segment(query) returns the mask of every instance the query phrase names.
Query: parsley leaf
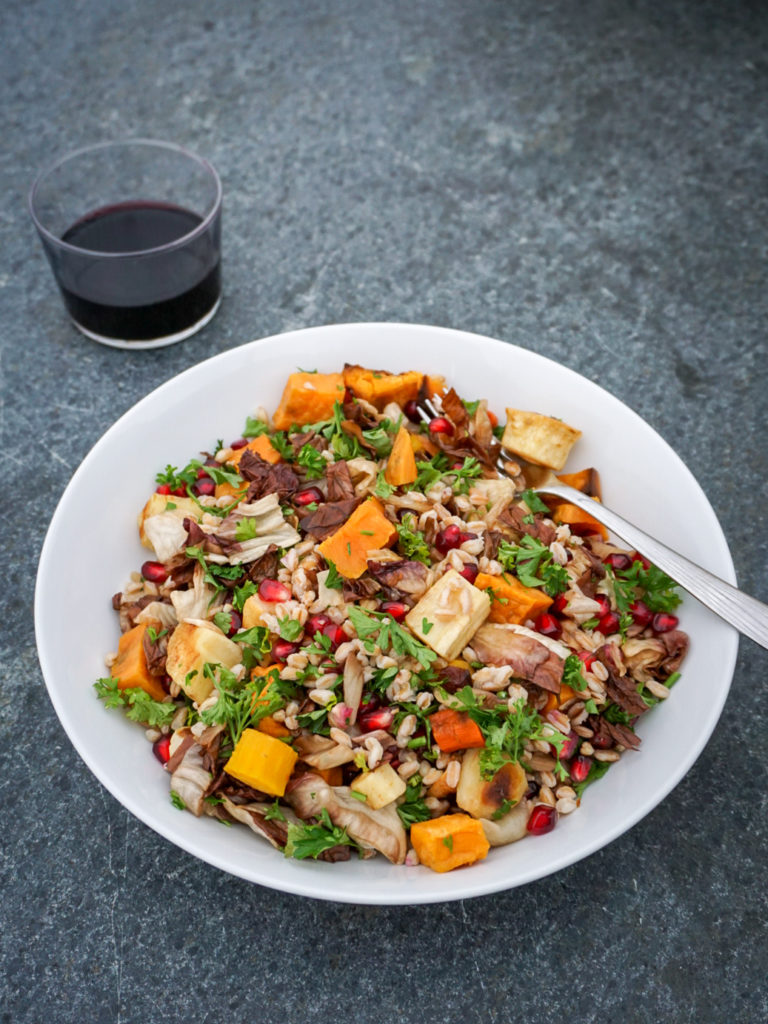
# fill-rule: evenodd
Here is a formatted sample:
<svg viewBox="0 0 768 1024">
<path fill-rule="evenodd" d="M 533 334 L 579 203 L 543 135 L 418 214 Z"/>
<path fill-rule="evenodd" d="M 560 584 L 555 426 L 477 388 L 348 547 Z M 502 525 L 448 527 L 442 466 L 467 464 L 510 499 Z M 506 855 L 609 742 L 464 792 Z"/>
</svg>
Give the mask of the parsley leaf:
<svg viewBox="0 0 768 1024">
<path fill-rule="evenodd" d="M 177 791 L 171 789 L 170 794 L 170 801 L 175 808 L 182 811 L 186 809 L 186 805 L 183 799 Z"/>
<path fill-rule="evenodd" d="M 406 792 L 401 803 L 397 807 L 397 812 L 404 827 L 408 828 L 414 823 L 431 819 L 431 813 L 421 794 L 422 787 L 421 776 L 417 774 L 408 780 Z"/>
<path fill-rule="evenodd" d="M 355 846 L 354 842 L 349 838 L 346 830 L 333 825 L 326 807 L 320 813 L 320 820 L 319 824 L 289 825 L 286 845 L 284 851 L 285 855 L 299 860 L 309 858 L 317 859 L 322 853 L 336 846 L 342 845 Z"/>
<path fill-rule="evenodd" d="M 565 591 L 568 585 L 568 577 L 565 568 L 554 562 L 552 553 L 549 548 L 536 538 L 526 535 L 521 540 L 519 546 L 507 541 L 501 541 L 497 557 L 504 569 L 513 572 L 524 586 L 542 588 L 552 598 Z"/>
<path fill-rule="evenodd" d="M 251 517 L 243 517 L 236 523 L 235 530 L 235 539 L 239 542 L 244 542 L 256 538 L 257 534 L 257 523 L 255 518 Z"/>
<path fill-rule="evenodd" d="M 223 666 L 206 663 L 203 668 L 203 673 L 213 684 L 218 694 L 215 704 L 200 712 L 200 718 L 207 725 L 221 724 L 225 726 L 231 747 L 235 747 L 246 728 L 254 727 L 263 719 L 285 705 L 286 701 L 276 685 L 279 672 L 275 669 L 265 677 L 258 677 L 250 682 L 239 682 L 231 671 Z"/>
<path fill-rule="evenodd" d="M 385 480 L 384 470 L 380 470 L 377 475 L 376 483 L 374 487 L 374 494 L 381 499 L 387 499 L 393 494 L 396 489 Z"/>
<path fill-rule="evenodd" d="M 398 536 L 398 546 L 402 554 L 407 558 L 413 559 L 429 565 L 431 561 L 430 549 L 422 532 L 412 528 L 416 521 L 414 515 L 406 515 L 400 523 L 396 524 Z"/>
<path fill-rule="evenodd" d="M 248 438 L 253 438 L 269 432 L 269 426 L 266 421 L 248 416 L 243 431 L 243 437 Z"/>
<path fill-rule="evenodd" d="M 326 588 L 339 590 L 343 589 L 344 580 L 332 560 L 326 560 L 328 567 L 328 574 L 325 583 Z"/>
<path fill-rule="evenodd" d="M 582 673 L 582 661 L 575 655 L 568 655 L 565 660 L 562 679 L 563 684 L 570 686 L 574 690 L 579 692 L 584 691 L 587 687 L 587 683 Z"/>
<path fill-rule="evenodd" d="M 369 613 L 352 604 L 349 609 L 349 618 L 359 638 L 373 647 L 372 635 L 378 634 L 377 641 L 382 650 L 391 650 L 395 655 L 412 657 L 425 669 L 430 668 L 437 656 L 432 650 L 421 643 L 409 632 L 401 626 L 389 615 L 377 612 Z"/>
<path fill-rule="evenodd" d="M 292 642 L 296 641 L 301 635 L 303 631 L 303 626 L 298 620 L 290 618 L 290 615 L 283 618 L 278 618 L 279 634 L 281 638 L 287 641 Z"/>
<path fill-rule="evenodd" d="M 319 479 L 324 475 L 327 464 L 326 460 L 320 452 L 310 444 L 304 444 L 300 450 L 297 457 L 297 463 L 306 469 L 306 475 L 308 479 Z"/>
<path fill-rule="evenodd" d="M 278 820 L 283 822 L 287 820 L 279 805 L 279 802 L 276 798 L 274 802 L 267 810 L 264 815 L 265 820 Z"/>
<path fill-rule="evenodd" d="M 549 516 L 549 508 L 533 489 L 525 489 L 520 496 L 527 506 L 531 513 L 541 513 Z"/>
<path fill-rule="evenodd" d="M 122 707 L 129 719 L 154 727 L 169 725 L 178 710 L 178 704 L 155 701 L 145 690 L 138 688 L 119 689 L 117 678 L 107 677 L 98 680 L 94 685 L 98 697 L 104 700 L 107 708 Z"/>
</svg>

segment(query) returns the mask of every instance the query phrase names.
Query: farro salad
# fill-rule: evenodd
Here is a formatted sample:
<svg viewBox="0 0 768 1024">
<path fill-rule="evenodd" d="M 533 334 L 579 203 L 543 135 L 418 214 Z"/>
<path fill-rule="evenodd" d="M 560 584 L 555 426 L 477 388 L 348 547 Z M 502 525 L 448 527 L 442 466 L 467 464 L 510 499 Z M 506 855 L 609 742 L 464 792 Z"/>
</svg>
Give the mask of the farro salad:
<svg viewBox="0 0 768 1024">
<path fill-rule="evenodd" d="M 382 854 L 392 862 L 446 871 L 484 859 L 491 848 L 547 833 L 579 806 L 583 791 L 625 753 L 640 748 L 635 722 L 670 692 L 689 644 L 674 612 L 680 600 L 672 580 L 637 553 L 614 545 L 601 525 L 575 506 L 533 491 L 543 468 L 599 500 L 601 483 L 596 468 L 561 472 L 581 432 L 546 414 L 508 408 L 503 427 L 482 398 L 462 398 L 441 379 L 413 371 L 396 374 L 348 365 L 339 373 L 292 372 L 273 418 L 260 408 L 247 417 L 241 438 L 214 444 L 182 469 L 167 465 L 138 518 L 140 540 L 153 554 L 113 598 L 121 629 L 117 651 L 107 656 L 108 676 L 94 684 L 101 699 L 143 725 L 155 755 L 169 775 L 170 800 L 181 810 L 247 826 L 289 857 L 337 861 Z M 427 397 L 439 413 L 425 423 L 418 412 Z M 506 476 L 496 471 L 500 448 L 512 455 Z"/>
</svg>

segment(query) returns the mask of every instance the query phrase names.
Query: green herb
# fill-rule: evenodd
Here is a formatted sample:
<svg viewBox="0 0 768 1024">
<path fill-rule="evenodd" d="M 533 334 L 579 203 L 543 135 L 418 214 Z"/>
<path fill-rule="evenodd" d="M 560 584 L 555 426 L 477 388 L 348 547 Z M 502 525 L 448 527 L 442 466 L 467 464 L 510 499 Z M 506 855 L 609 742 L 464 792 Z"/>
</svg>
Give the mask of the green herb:
<svg viewBox="0 0 768 1024">
<path fill-rule="evenodd" d="M 290 615 L 283 618 L 278 618 L 279 635 L 286 641 L 293 642 L 297 640 L 301 635 L 303 631 L 303 626 L 298 620 L 290 618 Z"/>
<path fill-rule="evenodd" d="M 380 470 L 377 475 L 376 483 L 374 489 L 374 494 L 381 499 L 387 499 L 393 494 L 396 488 L 390 485 L 385 479 L 384 470 Z"/>
<path fill-rule="evenodd" d="M 512 571 L 524 586 L 542 588 L 551 598 L 566 590 L 568 585 L 568 578 L 565 568 L 554 562 L 552 553 L 547 546 L 537 539 L 527 535 L 521 539 L 519 546 L 503 540 L 500 545 L 497 557 L 505 570 Z"/>
<path fill-rule="evenodd" d="M 462 404 L 463 404 L 469 416 L 473 417 L 476 413 L 480 403 L 480 400 L 476 400 L 472 401 L 462 400 Z"/>
<path fill-rule="evenodd" d="M 383 696 L 388 688 L 394 680 L 399 670 L 398 666 L 393 666 L 383 669 L 376 669 L 372 678 L 368 685 L 372 693 Z"/>
<path fill-rule="evenodd" d="M 425 618 L 423 618 L 422 623 L 422 632 L 427 636 L 432 629 L 435 623 L 430 622 Z"/>
<path fill-rule="evenodd" d="M 338 571 L 334 563 L 330 560 L 326 560 L 328 567 L 328 574 L 325 581 L 326 588 L 330 589 L 343 590 L 344 579 Z"/>
<path fill-rule="evenodd" d="M 407 558 L 413 559 L 429 565 L 431 561 L 430 550 L 423 533 L 413 528 L 416 521 L 413 515 L 405 515 L 401 523 L 396 524 L 398 536 L 398 546 L 402 554 Z"/>
<path fill-rule="evenodd" d="M 228 483 L 235 487 L 244 486 L 244 482 L 242 478 L 236 470 L 223 466 L 211 466 L 200 463 L 197 468 L 203 468 L 207 475 L 217 484 Z M 196 464 L 194 460 L 192 465 Z"/>
<path fill-rule="evenodd" d="M 151 626 L 146 626 L 146 634 L 152 644 L 156 643 L 159 639 L 168 634 L 168 629 L 164 629 L 159 633 Z"/>
<path fill-rule="evenodd" d="M 482 475 L 482 467 L 474 457 L 465 457 L 462 466 L 453 469 L 443 451 L 439 452 L 428 461 L 418 461 L 417 466 L 418 475 L 413 485 L 414 489 L 426 491 L 438 481 L 444 479 L 455 493 L 467 494 L 471 480 Z"/>
<path fill-rule="evenodd" d="M 599 714 L 598 709 L 594 699 L 590 698 L 584 702 L 585 710 L 590 714 Z"/>
<path fill-rule="evenodd" d="M 337 846 L 342 845 L 355 846 L 354 842 L 349 837 L 346 830 L 334 825 L 326 808 L 322 808 L 320 815 L 320 822 L 316 824 L 295 825 L 289 823 L 287 840 L 285 848 L 285 855 L 299 860 L 309 858 L 317 859 L 322 853 Z"/>
<path fill-rule="evenodd" d="M 367 802 L 367 798 L 365 794 L 357 791 L 353 789 L 350 789 L 350 796 L 362 802 Z"/>
<path fill-rule="evenodd" d="M 582 673 L 582 661 L 575 655 L 569 655 L 565 658 L 562 680 L 564 684 L 569 686 L 574 690 L 579 692 L 584 691 L 587 687 L 587 682 Z"/>
<path fill-rule="evenodd" d="M 628 712 L 615 704 L 609 704 L 604 710 L 602 714 L 607 721 L 615 724 L 619 724 L 627 726 L 631 726 L 631 718 Z"/>
<path fill-rule="evenodd" d="M 448 849 L 452 854 L 453 850 L 453 835 L 447 835 L 442 838 L 442 842 Z"/>
<path fill-rule="evenodd" d="M 258 592 L 258 588 L 251 580 L 247 580 L 240 586 L 235 587 L 232 593 L 232 604 L 238 612 L 242 613 L 244 605 L 248 598 Z"/>
<path fill-rule="evenodd" d="M 285 431 L 277 431 L 270 436 L 270 441 L 272 445 L 285 461 L 294 462 L 294 452 L 291 444 Z"/>
<path fill-rule="evenodd" d="M 349 618 L 359 638 L 373 647 L 371 638 L 374 633 L 378 634 L 377 641 L 382 651 L 390 649 L 395 655 L 415 658 L 424 669 L 429 668 L 437 657 L 435 653 L 416 639 L 390 616 L 382 613 L 368 613 L 356 606 L 350 606 Z"/>
<path fill-rule="evenodd" d="M 595 617 L 588 620 L 586 620 L 581 624 L 581 628 L 585 630 L 590 631 L 595 629 L 599 623 L 599 618 Z"/>
<path fill-rule="evenodd" d="M 347 542 L 346 545 L 346 549 L 348 556 L 351 556 L 351 542 Z"/>
<path fill-rule="evenodd" d="M 203 675 L 210 680 L 218 694 L 215 704 L 200 712 L 200 718 L 207 725 L 224 724 L 229 743 L 233 749 L 237 744 L 245 729 L 254 727 L 263 719 L 285 705 L 285 700 L 276 685 L 277 669 L 268 675 L 245 683 L 239 682 L 233 673 L 222 665 L 206 663 L 203 668 Z"/>
<path fill-rule="evenodd" d="M 145 690 L 138 688 L 119 689 L 117 678 L 107 677 L 98 680 L 94 685 L 98 697 L 104 701 L 107 708 L 122 707 L 129 719 L 154 727 L 169 725 L 178 710 L 178 705 L 168 702 L 157 702 Z"/>
<path fill-rule="evenodd" d="M 497 809 L 491 816 L 494 821 L 500 820 L 503 817 L 517 804 L 517 801 L 513 801 L 505 798 Z"/>
<path fill-rule="evenodd" d="M 219 611 L 214 614 L 213 618 L 213 622 L 223 633 L 228 634 L 230 629 L 232 628 L 232 613 L 227 611 Z"/>
<path fill-rule="evenodd" d="M 177 791 L 171 789 L 170 794 L 170 801 L 175 808 L 182 811 L 186 809 L 186 805 L 183 799 Z"/>
<path fill-rule="evenodd" d="M 308 511 L 313 512 L 317 510 L 319 506 L 317 501 L 313 501 L 303 507 Z"/>
<path fill-rule="evenodd" d="M 243 431 L 243 437 L 248 438 L 253 438 L 269 432 L 269 426 L 266 421 L 248 416 Z"/>
<path fill-rule="evenodd" d="M 497 424 L 493 429 L 493 434 L 496 439 L 501 440 L 503 436 L 505 429 L 505 425 Z"/>
<path fill-rule="evenodd" d="M 360 534 L 366 536 L 374 536 L 374 532 L 370 530 L 359 530 Z"/>
<path fill-rule="evenodd" d="M 197 479 L 197 467 L 194 467 L 190 464 L 182 470 L 177 469 L 175 466 L 168 464 L 163 472 L 157 472 L 155 479 L 156 483 L 160 485 L 167 485 L 174 491 L 181 488 L 185 489 L 193 485 Z"/>
<path fill-rule="evenodd" d="M 677 671 L 671 674 L 664 682 L 664 685 L 670 688 L 681 678 L 681 672 Z"/>
<path fill-rule="evenodd" d="M 531 513 L 541 513 L 547 515 L 549 514 L 549 508 L 533 489 L 525 489 L 520 496 L 527 506 Z"/>
<path fill-rule="evenodd" d="M 398 814 L 404 827 L 408 828 L 414 823 L 431 819 L 430 811 L 421 795 L 422 787 L 421 775 L 417 775 L 408 780 L 407 788 L 402 801 L 397 807 Z"/>
<path fill-rule="evenodd" d="M 382 424 L 376 428 L 362 431 L 362 437 L 375 449 L 376 458 L 380 459 L 390 454 L 392 447 L 394 441 Z"/>
<path fill-rule="evenodd" d="M 310 370 L 308 369 L 302 369 L 301 367 L 297 367 L 297 371 L 301 373 L 313 374 L 317 374 L 319 370 L 315 369 Z"/>
<path fill-rule="evenodd" d="M 178 507 L 176 503 L 175 502 L 167 501 L 166 504 L 165 508 L 168 512 L 169 511 L 176 509 Z"/>
<path fill-rule="evenodd" d="M 204 571 L 203 581 L 210 585 L 217 593 L 225 588 L 221 580 L 237 580 L 242 576 L 244 571 L 241 565 L 220 565 L 207 561 L 202 546 L 192 546 L 185 549 L 187 557 L 196 559 Z"/>
<path fill-rule="evenodd" d="M 607 571 L 613 582 L 617 608 L 622 612 L 628 611 L 629 605 L 640 598 L 652 612 L 672 612 L 680 603 L 681 599 L 676 591 L 677 585 L 669 576 L 652 564 L 646 569 L 639 560 L 635 560 L 629 569 L 614 572 L 607 566 Z"/>
<path fill-rule="evenodd" d="M 255 626 L 237 633 L 232 639 L 243 647 L 242 662 L 248 672 L 255 666 L 263 662 L 266 657 L 271 653 L 272 639 L 269 630 L 263 626 Z"/>
<path fill-rule="evenodd" d="M 326 460 L 320 452 L 310 444 L 304 444 L 299 451 L 297 458 L 297 463 L 306 469 L 306 475 L 308 479 L 319 479 L 324 475 L 327 464 Z"/>
<path fill-rule="evenodd" d="M 264 814 L 265 820 L 277 820 L 285 822 L 287 820 L 281 808 L 277 799 L 275 799 L 274 803 L 270 806 Z"/>
</svg>

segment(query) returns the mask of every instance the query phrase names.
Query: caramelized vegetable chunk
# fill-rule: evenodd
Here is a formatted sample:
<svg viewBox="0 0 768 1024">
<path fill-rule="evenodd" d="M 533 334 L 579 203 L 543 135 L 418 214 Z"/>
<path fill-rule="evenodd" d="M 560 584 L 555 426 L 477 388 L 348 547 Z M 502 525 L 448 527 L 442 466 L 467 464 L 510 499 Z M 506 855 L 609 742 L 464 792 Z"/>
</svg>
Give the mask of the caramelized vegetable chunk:
<svg viewBox="0 0 768 1024">
<path fill-rule="evenodd" d="M 166 695 L 160 681 L 149 672 L 144 646 L 144 636 L 149 624 L 141 623 L 121 635 L 118 644 L 118 655 L 111 669 L 111 676 L 117 680 L 119 690 L 138 688 L 142 689 L 157 701 L 162 701 Z"/>
<path fill-rule="evenodd" d="M 367 567 L 368 552 L 388 547 L 397 536 L 396 528 L 386 517 L 382 506 L 376 497 L 372 497 L 360 505 L 340 528 L 318 546 L 318 550 L 325 559 L 333 562 L 340 573 L 348 579 L 355 579 L 361 576 Z"/>
<path fill-rule="evenodd" d="M 288 744 L 254 729 L 245 729 L 224 768 L 227 773 L 245 784 L 270 795 L 279 797 L 284 795 L 287 783 L 298 757 L 297 753 Z"/>
<path fill-rule="evenodd" d="M 531 462 L 560 471 L 564 466 L 571 448 L 575 442 L 581 435 L 581 431 L 572 428 L 560 420 L 537 413 L 508 408 L 506 425 L 502 439 L 502 446 Z"/>
<path fill-rule="evenodd" d="M 469 748 L 479 748 L 485 745 L 484 737 L 478 725 L 472 720 L 467 712 L 446 708 L 431 715 L 429 720 L 435 741 L 442 752 L 448 753 Z"/>
<path fill-rule="evenodd" d="M 485 858 L 490 848 L 480 821 L 464 814 L 449 814 L 427 821 L 412 824 L 410 833 L 411 841 L 422 864 L 437 872 L 446 872 L 462 866 L 474 863 Z"/>
<path fill-rule="evenodd" d="M 281 457 L 279 453 L 273 446 L 269 438 L 266 434 L 262 434 L 249 441 L 247 445 L 239 449 L 235 450 L 227 461 L 228 465 L 237 468 L 245 452 L 250 451 L 258 455 L 267 462 L 271 464 L 275 464 L 280 461 Z"/>
<path fill-rule="evenodd" d="M 337 373 L 323 374 L 299 371 L 290 375 L 277 410 L 273 418 L 273 423 L 276 430 L 286 430 L 293 424 L 302 425 L 328 419 L 333 415 L 334 403 L 343 400 L 344 386 L 342 375 Z"/>
<path fill-rule="evenodd" d="M 608 530 L 592 516 L 575 505 L 570 503 L 561 503 L 555 508 L 552 517 L 555 522 L 569 525 L 574 533 L 585 534 L 599 534 L 604 540 L 608 541 Z"/>
<path fill-rule="evenodd" d="M 374 371 L 355 365 L 345 365 L 343 376 L 345 386 L 357 397 L 364 399 L 380 409 L 393 400 L 402 407 L 407 401 L 417 399 L 424 375 L 415 371 L 410 371 L 400 374 L 393 374 L 383 371 Z"/>
<path fill-rule="evenodd" d="M 535 619 L 552 604 L 552 599 L 542 589 L 527 587 L 511 576 L 494 576 L 484 573 L 478 573 L 474 585 L 481 590 L 492 590 L 493 596 L 489 618 L 490 622 L 523 624 L 530 619 Z"/>
<path fill-rule="evenodd" d="M 392 486 L 401 486 L 409 484 L 415 481 L 418 475 L 414 453 L 411 441 L 411 436 L 404 426 L 401 426 L 396 436 L 385 470 L 385 480 Z"/>
</svg>

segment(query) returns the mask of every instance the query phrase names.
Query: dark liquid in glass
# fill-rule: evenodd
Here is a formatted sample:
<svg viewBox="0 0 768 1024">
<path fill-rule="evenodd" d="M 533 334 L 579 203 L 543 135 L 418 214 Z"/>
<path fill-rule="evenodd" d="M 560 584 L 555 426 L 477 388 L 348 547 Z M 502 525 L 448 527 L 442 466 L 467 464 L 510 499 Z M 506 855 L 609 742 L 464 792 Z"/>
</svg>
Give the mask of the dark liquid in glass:
<svg viewBox="0 0 768 1024">
<path fill-rule="evenodd" d="M 164 254 L 137 261 L 104 260 L 95 255 L 92 272 L 82 273 L 82 292 L 74 280 L 71 287 L 59 282 L 70 315 L 81 326 L 99 336 L 138 341 L 167 337 L 184 331 L 200 321 L 213 307 L 220 295 L 220 260 L 210 238 L 204 238 Z M 142 201 L 119 204 L 94 211 L 72 225 L 62 236 L 62 241 L 95 253 L 137 253 L 167 245 L 186 236 L 202 223 L 202 218 L 190 210 L 170 204 Z M 162 298 L 137 305 L 136 296 L 144 290 L 141 275 L 147 275 L 162 292 Z"/>
</svg>

